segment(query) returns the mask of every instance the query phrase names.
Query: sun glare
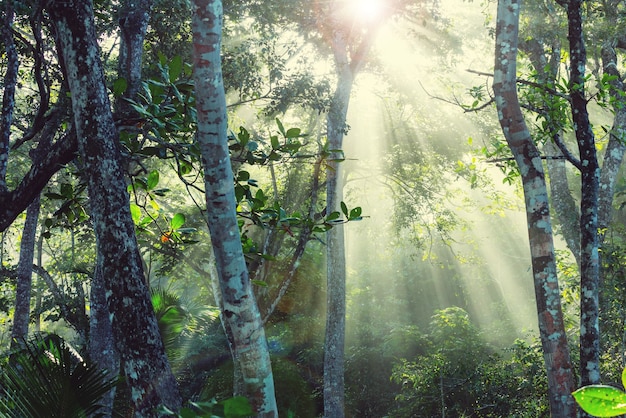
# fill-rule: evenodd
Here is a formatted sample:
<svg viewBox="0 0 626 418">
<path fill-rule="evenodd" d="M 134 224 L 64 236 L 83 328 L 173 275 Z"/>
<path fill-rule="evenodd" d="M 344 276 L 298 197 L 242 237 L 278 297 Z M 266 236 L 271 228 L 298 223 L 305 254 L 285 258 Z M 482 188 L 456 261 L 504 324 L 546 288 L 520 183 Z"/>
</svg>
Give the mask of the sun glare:
<svg viewBox="0 0 626 418">
<path fill-rule="evenodd" d="M 365 22 L 372 22 L 380 18 L 384 11 L 385 7 L 385 0 L 351 0 L 351 7 L 352 11 L 357 18 Z"/>
</svg>

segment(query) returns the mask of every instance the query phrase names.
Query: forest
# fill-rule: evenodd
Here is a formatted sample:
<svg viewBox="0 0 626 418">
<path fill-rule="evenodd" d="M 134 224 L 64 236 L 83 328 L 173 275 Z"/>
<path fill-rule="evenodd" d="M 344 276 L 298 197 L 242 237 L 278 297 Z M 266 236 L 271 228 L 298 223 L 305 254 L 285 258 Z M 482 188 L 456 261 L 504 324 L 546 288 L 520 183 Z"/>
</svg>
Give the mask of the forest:
<svg viewBox="0 0 626 418">
<path fill-rule="evenodd" d="M 626 149 L 626 2 L 615 0 L 273 0 L 2 0 L 0 54 L 0 416 L 9 418 L 52 417 L 443 417 L 577 417 L 626 415 L 626 177 L 621 165 Z"/>
</svg>

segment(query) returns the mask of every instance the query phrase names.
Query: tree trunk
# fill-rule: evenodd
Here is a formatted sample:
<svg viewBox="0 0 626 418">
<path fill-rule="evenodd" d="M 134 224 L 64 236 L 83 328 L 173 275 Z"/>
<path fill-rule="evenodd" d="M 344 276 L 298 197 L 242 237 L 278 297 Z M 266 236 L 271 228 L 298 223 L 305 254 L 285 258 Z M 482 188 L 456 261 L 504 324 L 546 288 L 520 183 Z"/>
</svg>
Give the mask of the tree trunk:
<svg viewBox="0 0 626 418">
<path fill-rule="evenodd" d="M 4 75 L 3 88 L 2 110 L 0 116 L 0 195 L 7 190 L 6 178 L 9 150 L 9 144 L 15 104 L 15 93 L 19 64 L 18 56 L 14 41 L 12 30 L 13 26 L 14 14 L 13 1 L 8 0 L 3 3 L 2 10 L 2 26 L 0 30 L 1 38 L 5 48 L 6 60 L 6 71 Z"/>
<path fill-rule="evenodd" d="M 623 95 L 624 87 L 623 79 L 617 67 L 617 55 L 614 47 L 610 42 L 602 46 L 602 60 L 604 73 L 616 77 L 611 83 L 611 94 L 615 103 L 613 107 L 614 119 L 608 144 L 604 155 L 600 180 L 600 190 L 598 206 L 598 229 L 600 233 L 600 239 L 602 244 L 605 231 L 609 227 L 613 211 L 613 200 L 615 192 L 615 186 L 626 149 L 626 99 Z"/>
<path fill-rule="evenodd" d="M 115 346 L 115 340 L 111 322 L 108 311 L 106 297 L 106 291 L 103 278 L 101 277 L 102 273 L 100 269 L 96 269 L 91 283 L 89 299 L 90 306 L 89 327 L 89 339 L 88 343 L 90 359 L 102 369 L 106 369 L 108 373 L 107 378 L 114 378 L 120 374 L 120 368 L 119 353 Z M 115 386 L 102 398 L 101 403 L 102 407 L 99 412 L 106 416 L 111 416 L 113 409 L 113 404 L 116 391 Z"/>
<path fill-rule="evenodd" d="M 78 140 L 78 149 L 84 165 L 83 172 L 87 180 L 92 220 L 98 253 L 95 280 L 102 279 L 116 343 L 124 369 L 126 381 L 131 391 L 131 399 L 136 417 L 157 416 L 155 408 L 163 404 L 174 410 L 179 409 L 181 401 L 176 382 L 166 357 L 145 279 L 129 207 L 130 203 L 122 170 L 118 136 L 111 112 L 97 43 L 91 2 L 69 2 L 56 1 L 48 3 L 48 13 L 55 27 L 55 38 L 61 55 L 63 67 L 71 93 L 74 123 Z"/>
<path fill-rule="evenodd" d="M 324 416 L 328 418 L 337 418 L 345 416 L 344 405 L 345 384 L 344 379 L 344 354 L 346 306 L 345 295 L 346 267 L 344 234 L 343 225 L 339 224 L 327 231 L 326 259 L 327 263 L 327 312 L 324 351 Z M 327 137 L 329 149 L 338 151 L 332 153 L 327 162 L 326 178 L 327 202 L 327 214 L 337 211 L 341 212 L 340 203 L 343 199 L 342 165 L 340 161 L 343 157 L 342 153 L 343 139 L 346 128 L 346 120 L 353 80 L 353 75 L 347 55 L 346 36 L 344 32 L 338 30 L 334 35 L 335 62 L 339 79 L 327 119 Z"/>
<path fill-rule="evenodd" d="M 240 366 L 243 379 L 244 395 L 250 400 L 258 417 L 278 417 L 273 378 L 267 343 L 259 311 L 253 293 L 244 258 L 236 215 L 236 203 L 234 191 L 234 182 L 227 141 L 227 128 L 226 105 L 222 75 L 220 53 L 223 12 L 221 0 L 195 0 L 192 20 L 195 86 L 198 127 L 197 139 L 201 150 L 205 181 L 208 224 L 215 256 L 223 307 L 222 314 L 232 333 L 231 344 L 235 362 Z"/>
<path fill-rule="evenodd" d="M 30 319 L 30 306 L 33 264 L 36 238 L 36 233 L 40 209 L 40 200 L 38 196 L 28 207 L 20 245 L 20 251 L 17 272 L 17 277 L 16 300 L 13 320 L 12 337 L 11 344 L 12 348 L 16 348 L 22 340 L 27 338 Z"/>
<path fill-rule="evenodd" d="M 598 384 L 600 380 L 599 357 L 599 297 L 599 253 L 598 212 L 600 169 L 598 162 L 594 136 L 589 119 L 585 94 L 585 71 L 587 58 L 582 26 L 582 0 L 569 0 L 566 5 L 568 20 L 568 32 L 570 59 L 570 92 L 572 117 L 578 145 L 581 165 L 581 181 L 580 236 L 581 240 L 580 251 L 581 296 L 580 329 L 580 376 L 582 385 Z"/>
<path fill-rule="evenodd" d="M 497 18 L 494 89 L 498 115 L 503 132 L 519 167 L 522 178 L 526 208 L 539 327 L 545 365 L 548 376 L 548 393 L 551 413 L 551 417 L 576 417 L 576 407 L 571 394 L 574 388 L 572 369 L 562 315 L 555 259 L 547 191 L 540 154 L 533 142 L 523 117 L 517 96 L 516 81 L 516 67 L 520 3 L 516 0 L 499 0 Z"/>
</svg>

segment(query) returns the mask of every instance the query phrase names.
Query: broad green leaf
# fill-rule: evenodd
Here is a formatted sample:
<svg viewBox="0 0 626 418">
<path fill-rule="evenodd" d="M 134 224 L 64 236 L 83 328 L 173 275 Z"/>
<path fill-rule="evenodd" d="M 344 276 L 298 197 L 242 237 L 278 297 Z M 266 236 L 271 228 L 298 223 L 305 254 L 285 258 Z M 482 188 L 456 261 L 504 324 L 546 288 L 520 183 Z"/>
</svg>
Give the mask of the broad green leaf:
<svg viewBox="0 0 626 418">
<path fill-rule="evenodd" d="M 130 208 L 131 216 L 133 221 L 136 225 L 140 223 L 141 217 L 141 210 L 139 206 L 133 203 L 130 204 Z"/>
<path fill-rule="evenodd" d="M 185 221 L 185 216 L 181 213 L 176 213 L 170 222 L 170 227 L 172 230 L 176 230 L 184 225 Z"/>
<path fill-rule="evenodd" d="M 288 138 L 295 138 L 299 136 L 300 136 L 301 130 L 298 128 L 291 128 L 286 131 L 286 135 L 284 135 Z"/>
<path fill-rule="evenodd" d="M 114 96 L 118 97 L 123 95 L 127 88 L 127 82 L 125 78 L 121 77 L 117 79 L 116 79 L 113 85 L 113 90 Z"/>
<path fill-rule="evenodd" d="M 178 56 L 173 57 L 172 61 L 169 64 L 169 81 L 172 83 L 177 79 L 182 71 L 183 65 L 182 59 L 180 55 L 176 55 Z"/>
<path fill-rule="evenodd" d="M 573 396 L 583 410 L 592 415 L 599 417 L 614 417 L 626 413 L 626 393 L 618 389 L 611 386 L 601 385 L 589 385 L 581 388 L 572 393 Z"/>
<path fill-rule="evenodd" d="M 626 386 L 626 368 L 624 368 L 624 371 L 623 369 L 621 377 L 622 383 L 622 384 L 625 388 Z"/>
<path fill-rule="evenodd" d="M 271 145 L 274 150 L 279 148 L 280 146 L 278 138 L 278 136 L 274 135 L 270 137 L 271 141 Z"/>
<path fill-rule="evenodd" d="M 349 219 L 352 220 L 356 220 L 357 218 L 361 218 L 362 210 L 362 208 L 360 207 L 356 207 L 352 209 L 351 208 Z"/>
<path fill-rule="evenodd" d="M 147 180 L 147 190 L 151 190 L 155 188 L 159 181 L 159 172 L 155 170 L 149 173 Z"/>
</svg>

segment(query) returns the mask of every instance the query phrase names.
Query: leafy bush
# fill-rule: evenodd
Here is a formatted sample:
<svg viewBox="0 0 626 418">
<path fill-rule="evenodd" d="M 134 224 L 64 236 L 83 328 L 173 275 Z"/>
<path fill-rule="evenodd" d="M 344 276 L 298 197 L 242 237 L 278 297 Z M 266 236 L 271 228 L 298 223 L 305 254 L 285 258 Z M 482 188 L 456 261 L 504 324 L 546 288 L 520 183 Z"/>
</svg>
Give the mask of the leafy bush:
<svg viewBox="0 0 626 418">
<path fill-rule="evenodd" d="M 431 341 L 429 351 L 411 360 L 402 359 L 395 365 L 392 375 L 392 381 L 400 385 L 400 391 L 397 395 L 395 407 L 389 414 L 398 417 L 428 417 L 444 415 L 448 416 L 485 417 L 548 417 L 548 407 L 545 397 L 547 386 L 539 345 L 530 345 L 519 339 L 510 350 L 510 357 L 504 358 L 483 341 L 464 310 L 457 308 L 448 308 L 437 312 L 433 316 L 428 337 Z"/>
</svg>

